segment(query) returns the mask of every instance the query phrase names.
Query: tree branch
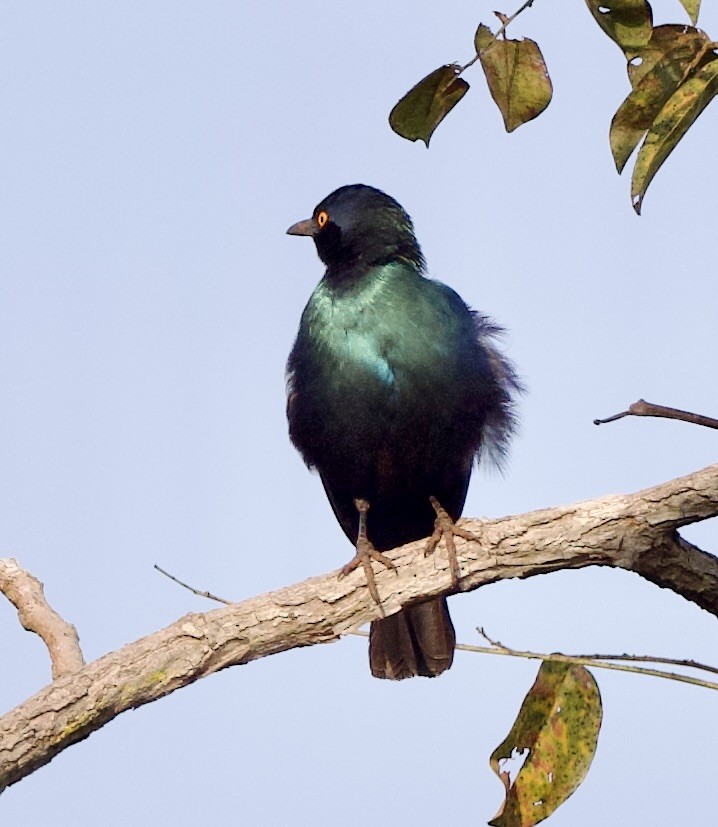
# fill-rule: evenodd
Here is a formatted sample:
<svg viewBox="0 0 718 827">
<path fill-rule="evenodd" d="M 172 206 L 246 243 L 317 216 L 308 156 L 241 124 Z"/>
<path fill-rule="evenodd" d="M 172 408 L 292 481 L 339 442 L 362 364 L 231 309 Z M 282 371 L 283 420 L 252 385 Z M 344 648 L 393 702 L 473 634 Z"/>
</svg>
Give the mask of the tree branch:
<svg viewBox="0 0 718 827">
<path fill-rule="evenodd" d="M 0 791 L 39 768 L 72 743 L 78 742 L 126 710 L 154 701 L 185 685 L 222 669 L 293 648 L 329 642 L 381 615 L 378 607 L 371 598 L 361 571 L 340 580 L 332 573 L 203 614 L 190 614 L 166 628 L 104 656 L 71 675 L 63 676 L 0 719 Z M 592 565 L 607 565 L 631 570 L 684 596 L 718 617 L 718 560 L 676 536 L 679 527 L 718 515 L 718 464 L 632 495 L 615 496 L 488 521 L 466 520 L 464 525 L 478 535 L 479 541 L 456 540 L 462 575 L 457 589 L 452 589 L 448 562 L 442 548 L 425 559 L 421 540 L 388 553 L 398 570 L 376 570 L 376 582 L 386 616 L 421 598 L 472 590 L 494 581 Z"/>
<path fill-rule="evenodd" d="M 85 665 L 75 627 L 66 621 L 49 606 L 45 597 L 42 582 L 20 567 L 14 559 L 0 559 L 0 590 L 17 609 L 19 619 L 23 628 L 39 635 L 47 646 L 51 659 L 53 680 L 76 671 Z"/>
<path fill-rule="evenodd" d="M 628 416 L 642 416 L 674 419 L 711 428 L 718 429 L 718 420 L 707 416 L 649 402 L 644 399 L 640 399 L 630 405 L 627 410 L 602 419 L 594 419 L 592 424 L 599 425 L 609 423 Z"/>
</svg>

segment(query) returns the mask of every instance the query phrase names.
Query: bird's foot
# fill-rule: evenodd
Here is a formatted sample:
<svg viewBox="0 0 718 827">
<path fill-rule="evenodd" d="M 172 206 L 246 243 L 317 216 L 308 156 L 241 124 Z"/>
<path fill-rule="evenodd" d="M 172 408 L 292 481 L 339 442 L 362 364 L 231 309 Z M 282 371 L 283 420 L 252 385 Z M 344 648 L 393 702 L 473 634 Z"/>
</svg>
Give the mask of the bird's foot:
<svg viewBox="0 0 718 827">
<path fill-rule="evenodd" d="M 456 525 L 449 515 L 433 495 L 430 500 L 436 514 L 434 531 L 425 546 L 424 555 L 428 556 L 434 552 L 443 536 L 445 541 L 453 587 L 459 584 L 460 572 L 454 537 L 457 536 L 467 540 L 475 541 L 479 539 L 475 534 Z"/>
<path fill-rule="evenodd" d="M 364 570 L 368 588 L 373 599 L 380 609 L 383 617 L 383 612 L 372 565 L 372 559 L 389 569 L 397 569 L 392 561 L 382 553 L 376 550 L 368 538 L 366 532 L 366 515 L 370 505 L 366 500 L 356 499 L 355 504 L 360 516 L 358 537 L 356 545 L 356 555 L 340 570 L 339 579 L 345 577 L 361 565 Z"/>
<path fill-rule="evenodd" d="M 380 552 L 376 550 L 368 540 L 362 541 L 360 537 L 357 543 L 355 556 L 340 570 L 339 579 L 343 578 L 361 565 L 364 570 L 368 587 L 372 598 L 381 610 L 381 601 L 376 584 L 375 576 L 372 566 L 372 560 L 377 562 L 390 569 L 396 568 L 392 561 Z"/>
</svg>

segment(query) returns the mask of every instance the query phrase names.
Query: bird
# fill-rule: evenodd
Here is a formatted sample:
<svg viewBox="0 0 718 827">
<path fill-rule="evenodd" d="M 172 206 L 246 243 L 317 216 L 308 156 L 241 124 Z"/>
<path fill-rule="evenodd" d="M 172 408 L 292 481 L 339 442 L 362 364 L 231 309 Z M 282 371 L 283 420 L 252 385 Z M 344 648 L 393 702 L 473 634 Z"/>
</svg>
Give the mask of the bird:
<svg viewBox="0 0 718 827">
<path fill-rule="evenodd" d="M 385 551 L 429 536 L 427 554 L 444 538 L 454 584 L 458 584 L 459 570 L 453 536 L 474 537 L 454 524 L 461 516 L 473 467 L 481 456 L 501 465 L 516 424 L 516 396 L 523 389 L 512 363 L 503 355 L 496 341 L 504 331 L 488 317 L 471 310 L 452 288 L 430 277 L 409 215 L 397 201 L 380 190 L 360 183 L 337 188 L 316 206 L 310 218 L 291 225 L 288 235 L 311 237 L 326 269 L 305 307 L 287 364 L 287 414 L 290 438 L 309 468 L 317 471 L 336 518 L 356 551 L 339 576 L 363 567 L 371 595 L 381 608 L 371 561 L 394 568 Z M 456 636 L 444 596 L 405 606 L 401 611 L 370 623 L 369 664 L 374 677 L 396 680 L 417 676 L 436 677 L 452 665 Z"/>
</svg>

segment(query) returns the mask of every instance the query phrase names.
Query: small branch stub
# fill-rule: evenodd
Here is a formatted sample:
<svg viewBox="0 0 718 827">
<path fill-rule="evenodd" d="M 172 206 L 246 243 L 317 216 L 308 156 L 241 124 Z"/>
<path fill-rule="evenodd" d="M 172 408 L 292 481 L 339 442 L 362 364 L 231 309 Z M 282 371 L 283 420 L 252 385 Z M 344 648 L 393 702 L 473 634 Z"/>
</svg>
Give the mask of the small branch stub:
<svg viewBox="0 0 718 827">
<path fill-rule="evenodd" d="M 599 425 L 609 423 L 628 416 L 645 416 L 674 419 L 711 428 L 718 429 L 718 420 L 707 416 L 679 409 L 648 402 L 644 399 L 640 399 L 631 404 L 627 410 L 603 419 L 593 419 L 594 424 Z"/>
<path fill-rule="evenodd" d="M 49 606 L 45 597 L 42 583 L 18 565 L 15 559 L 0 559 L 0 590 L 17 609 L 20 622 L 25 629 L 39 635 L 47 646 L 52 664 L 52 676 L 53 680 L 81 669 L 84 665 L 84 659 L 80 648 L 78 635 L 74 626 L 66 621 Z"/>
</svg>

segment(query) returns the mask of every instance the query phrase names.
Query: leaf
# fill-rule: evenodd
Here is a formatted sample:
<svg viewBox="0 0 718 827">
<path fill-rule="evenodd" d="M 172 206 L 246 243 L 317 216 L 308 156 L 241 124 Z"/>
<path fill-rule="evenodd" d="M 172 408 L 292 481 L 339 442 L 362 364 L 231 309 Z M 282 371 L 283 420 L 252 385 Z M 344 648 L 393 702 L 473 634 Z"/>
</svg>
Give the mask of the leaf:
<svg viewBox="0 0 718 827">
<path fill-rule="evenodd" d="M 494 42 L 496 41 L 493 33 L 488 26 L 484 24 L 480 24 L 477 29 L 474 40 L 474 44 L 477 54 Z"/>
<path fill-rule="evenodd" d="M 710 42 L 705 33 L 692 27 L 674 24 L 668 24 L 654 28 L 650 41 L 646 46 L 626 51 L 628 76 L 634 89 L 642 78 L 660 62 L 666 61 L 677 64 L 681 75 L 705 46 Z"/>
<path fill-rule="evenodd" d="M 619 108 L 612 121 L 609 136 L 610 144 L 617 170 L 621 172 L 633 151 L 651 126 L 665 104 L 683 81 L 694 60 L 709 42 L 704 33 L 690 27 L 667 26 L 655 28 L 651 41 L 645 49 L 637 50 L 633 59 L 629 59 L 629 76 L 634 88 Z M 634 61 L 640 56 L 640 63 Z"/>
<path fill-rule="evenodd" d="M 461 99 L 469 89 L 469 84 L 456 74 L 460 68 L 456 63 L 440 67 L 421 80 L 393 107 L 389 117 L 390 126 L 398 135 L 412 141 L 422 140 L 428 148 L 431 136 L 441 121 Z"/>
<path fill-rule="evenodd" d="M 518 716 L 507 738 L 491 755 L 490 765 L 505 785 L 506 799 L 498 814 L 489 824 L 495 827 L 530 827 L 546 818 L 575 791 L 587 773 L 595 753 L 602 715 L 600 693 L 593 677 L 583 666 L 547 661 L 541 665 L 534 684 L 525 697 Z M 500 763 L 527 751 L 527 756 L 513 783 Z"/>
<path fill-rule="evenodd" d="M 640 214 L 645 193 L 657 171 L 704 109 L 718 92 L 718 59 L 713 59 L 696 74 L 679 87 L 663 107 L 651 127 L 639 152 L 633 172 L 631 196 L 635 211 Z"/>
<path fill-rule="evenodd" d="M 688 14 L 694 26 L 696 24 L 699 15 L 701 0 L 681 0 L 681 3 Z"/>
<path fill-rule="evenodd" d="M 644 46 L 650 40 L 652 28 L 652 13 L 651 8 L 647 0 L 586 0 L 587 5 L 592 14 L 605 33 L 624 50 Z"/>
<path fill-rule="evenodd" d="M 519 126 L 537 117 L 550 103 L 552 96 L 552 84 L 541 52 L 536 42 L 530 39 L 514 40 L 497 40 L 483 23 L 478 29 L 475 38 L 475 43 L 491 94 L 501 112 L 507 132 L 511 132 Z"/>
</svg>

